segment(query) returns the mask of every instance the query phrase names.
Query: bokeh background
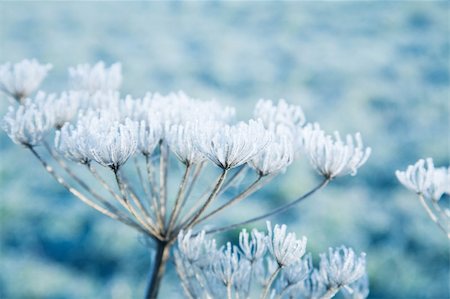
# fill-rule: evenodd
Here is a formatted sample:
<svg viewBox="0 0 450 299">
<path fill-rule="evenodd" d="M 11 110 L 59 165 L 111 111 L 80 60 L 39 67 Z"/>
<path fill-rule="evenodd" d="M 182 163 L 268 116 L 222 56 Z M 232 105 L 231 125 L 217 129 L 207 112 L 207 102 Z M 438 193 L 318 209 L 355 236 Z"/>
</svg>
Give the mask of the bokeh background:
<svg viewBox="0 0 450 299">
<path fill-rule="evenodd" d="M 308 249 L 316 254 L 325 251 L 328 246 L 348 245 L 367 253 L 372 298 L 406 299 L 421 298 L 449 299 L 449 245 L 445 236 L 428 218 L 415 196 L 399 185 L 393 173 L 423 157 L 433 157 L 437 166 L 449 165 L 449 27 L 449 1 L 403 1 L 397 2 L 145 2 L 0 2 L 0 62 L 17 62 L 25 58 L 34 58 L 55 65 L 41 89 L 58 92 L 67 87 L 67 67 L 81 63 L 122 61 L 124 77 L 123 92 L 141 96 L 147 91 L 166 93 L 181 90 L 194 97 L 204 99 L 214 98 L 236 106 L 240 117 L 248 118 L 258 98 L 274 99 L 284 98 L 303 107 L 308 121 L 318 121 L 325 130 L 347 133 L 361 132 L 365 142 L 374 149 L 371 158 L 356 176 L 339 179 L 314 197 L 271 221 L 288 224 L 290 229 L 308 237 Z M 98 214 L 70 196 L 50 178 L 27 151 L 15 145 L 1 131 L 0 201 L 1 245 L 0 268 L 0 298 L 142 298 L 150 265 L 150 250 L 135 232 Z M 218 221 L 224 223 L 231 223 L 270 209 L 310 189 L 320 180 L 303 158 L 288 172 Z M 161 298 L 181 298 L 181 289 L 173 269 L 168 274 L 164 281 Z M 7 108 L 7 100 L 3 95 L 0 103 L 2 116 Z M 236 238 L 235 232 L 217 237 Z"/>
</svg>

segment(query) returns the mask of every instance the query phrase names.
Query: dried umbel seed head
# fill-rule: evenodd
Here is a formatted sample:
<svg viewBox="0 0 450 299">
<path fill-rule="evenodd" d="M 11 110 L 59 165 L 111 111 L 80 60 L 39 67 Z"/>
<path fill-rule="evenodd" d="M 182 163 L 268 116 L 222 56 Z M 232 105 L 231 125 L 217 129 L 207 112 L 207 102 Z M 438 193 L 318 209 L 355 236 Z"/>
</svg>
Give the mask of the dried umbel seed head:
<svg viewBox="0 0 450 299">
<path fill-rule="evenodd" d="M 363 165 L 367 160 L 371 152 L 371 148 L 363 146 L 362 139 L 358 132 L 355 136 L 347 135 L 345 142 L 341 139 L 339 132 L 335 132 L 334 136 L 327 135 L 320 128 L 318 124 L 309 124 L 302 129 L 304 151 L 313 167 L 322 175 L 330 179 L 339 176 L 343 176 L 348 174 L 352 175 L 356 175 L 357 169 Z"/>
<path fill-rule="evenodd" d="M 24 104 L 17 107 L 9 107 L 9 111 L 5 116 L 3 120 L 2 126 L 4 130 L 15 143 L 30 146 L 35 146 L 41 143 L 41 142 L 53 127 L 54 123 L 54 115 L 49 111 L 30 101 L 30 102 Z M 42 93 L 37 95 L 37 99 L 46 96 Z"/>
<path fill-rule="evenodd" d="M 201 153 L 202 153 L 216 165 L 224 169 L 230 169 L 246 163 L 262 151 L 269 143 L 271 139 L 270 133 L 265 129 L 261 122 L 251 120 L 247 123 L 242 122 L 232 126 L 215 122 L 213 123 L 196 123 L 195 136 L 195 145 Z"/>
<path fill-rule="evenodd" d="M 431 158 L 427 158 L 426 160 L 421 159 L 414 164 L 407 167 L 406 171 L 401 171 L 397 170 L 395 174 L 400 182 L 407 188 L 415 192 L 435 201 L 439 201 L 443 194 L 450 194 L 450 168 L 446 167 L 435 168 Z"/>
<path fill-rule="evenodd" d="M 121 65 L 120 63 L 112 64 L 108 69 L 103 62 L 99 62 L 92 66 L 88 64 L 82 64 L 75 67 L 69 68 L 70 86 L 75 90 L 83 90 L 93 94 L 97 91 L 103 91 L 118 90 L 122 82 Z"/>
<path fill-rule="evenodd" d="M 275 259 L 279 265 L 283 267 L 291 265 L 299 261 L 305 253 L 307 240 L 305 236 L 300 239 L 297 239 L 295 233 L 287 233 L 287 225 L 275 225 L 272 229 L 271 223 L 267 222 L 268 235 L 267 238 L 267 245 L 268 249 Z"/>
<path fill-rule="evenodd" d="M 50 64 L 40 64 L 36 59 L 28 60 L 27 59 L 13 65 L 10 63 L 0 65 L 0 90 L 12 97 L 21 102 L 32 94 L 40 85 L 46 76 L 48 72 L 52 67 Z"/>
</svg>

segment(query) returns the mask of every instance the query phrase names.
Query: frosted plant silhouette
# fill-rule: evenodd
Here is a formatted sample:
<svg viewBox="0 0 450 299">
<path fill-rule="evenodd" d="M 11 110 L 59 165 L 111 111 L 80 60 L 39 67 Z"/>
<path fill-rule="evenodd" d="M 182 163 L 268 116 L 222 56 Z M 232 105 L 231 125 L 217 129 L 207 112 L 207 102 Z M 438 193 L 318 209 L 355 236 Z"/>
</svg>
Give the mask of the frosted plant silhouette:
<svg viewBox="0 0 450 299">
<path fill-rule="evenodd" d="M 450 194 L 450 167 L 443 167 L 435 168 L 433 161 L 430 157 L 425 160 L 421 159 L 413 165 L 408 166 L 405 171 L 396 171 L 396 175 L 399 181 L 408 189 L 414 192 L 418 195 L 419 200 L 425 210 L 432 221 L 436 223 L 447 236 L 450 240 L 450 209 L 447 207 L 441 207 L 440 202 L 444 195 L 449 196 Z"/>
<path fill-rule="evenodd" d="M 156 298 L 171 250 L 178 238 L 177 264 L 181 267 L 189 261 L 215 274 L 194 284 L 190 283 L 198 276 L 193 269 L 179 270 L 187 294 L 218 294 L 225 287 L 225 296 L 231 297 L 231 291 L 237 294 L 249 294 L 250 285 L 245 282 L 255 276 L 266 285 L 262 296 L 292 297 L 296 288 L 300 287 L 304 298 L 331 298 L 343 287 L 352 288 L 364 271 L 363 262 L 350 249 L 338 248 L 321 257 L 322 262 L 318 270 L 312 270 L 310 258 L 302 258 L 305 252 L 306 238 L 299 240 L 283 226 L 268 227 L 268 237 L 257 231 L 240 233 L 240 250 L 230 244 L 219 250 L 214 240 L 205 241 L 206 235 L 228 230 L 270 217 L 287 209 L 311 196 L 337 177 L 356 174 L 358 169 L 366 162 L 370 154 L 370 148 L 364 147 L 359 134 L 341 139 L 339 132 L 329 136 L 316 124 L 307 124 L 302 109 L 283 100 L 276 103 L 269 100 L 257 101 L 252 120 L 236 121 L 234 108 L 221 106 L 218 102 L 193 99 L 181 92 L 164 95 L 147 93 L 143 98 L 122 97 L 118 91 L 122 81 L 121 64 L 114 64 L 108 68 L 101 61 L 94 66 L 80 65 L 69 69 L 70 89 L 58 95 L 39 92 L 33 96 L 51 66 L 25 60 L 15 65 L 8 63 L 0 67 L 0 89 L 17 104 L 11 106 L 3 121 L 3 128 L 12 140 L 29 150 L 53 178 L 73 195 L 97 211 L 138 231 L 151 240 L 155 251 L 146 298 Z M 210 224 L 210 228 L 194 236 L 200 225 L 233 205 L 237 204 L 266 185 L 296 160 L 307 157 L 313 168 L 324 178 L 319 185 L 273 210 L 253 218 L 221 227 Z M 167 182 L 177 175 L 172 166 L 177 160 L 183 169 L 178 188 L 172 195 Z M 225 196 L 229 187 L 240 187 L 240 192 L 218 204 L 218 198 Z M 353 288 L 364 298 L 366 284 L 360 283 Z M 207 179 L 217 177 L 212 183 L 200 184 L 200 177 Z M 243 187 L 239 183 L 243 177 L 251 179 L 251 183 Z M 83 176 L 78 176 L 80 168 L 88 172 Z M 269 253 L 272 258 L 263 259 L 264 254 Z"/>
</svg>

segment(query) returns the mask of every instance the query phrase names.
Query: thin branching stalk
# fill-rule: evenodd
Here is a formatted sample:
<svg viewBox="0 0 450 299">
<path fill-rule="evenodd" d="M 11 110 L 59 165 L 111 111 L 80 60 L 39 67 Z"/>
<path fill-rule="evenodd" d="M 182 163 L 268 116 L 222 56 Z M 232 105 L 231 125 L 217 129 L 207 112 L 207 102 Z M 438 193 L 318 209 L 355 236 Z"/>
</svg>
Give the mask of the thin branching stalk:
<svg viewBox="0 0 450 299">
<path fill-rule="evenodd" d="M 152 163 L 148 154 L 145 155 L 146 165 L 147 175 L 148 181 L 152 195 L 151 198 L 151 204 L 157 219 L 156 219 L 158 224 L 161 231 L 163 230 L 164 226 L 162 218 L 160 211 L 160 203 L 158 199 L 159 194 L 156 188 L 153 170 Z"/>
<path fill-rule="evenodd" d="M 44 146 L 50 155 L 65 172 L 76 182 L 84 189 L 102 204 L 108 209 L 114 213 L 119 215 L 124 218 L 128 218 L 123 213 L 114 206 L 109 203 L 106 199 L 99 194 L 89 186 L 70 169 L 65 163 L 50 147 L 45 141 Z"/>
<path fill-rule="evenodd" d="M 254 222 L 265 219 L 272 216 L 283 212 L 287 210 L 291 207 L 295 205 L 309 197 L 326 186 L 330 182 L 330 178 L 325 178 L 320 184 L 305 194 L 301 196 L 293 201 L 282 206 L 276 209 L 264 214 L 247 220 L 242 222 L 227 226 L 219 228 L 212 229 L 205 232 L 208 234 L 222 232 L 226 231 Z"/>
<path fill-rule="evenodd" d="M 263 292 L 260 298 L 263 299 L 267 298 L 268 295 L 272 285 L 280 271 L 281 271 L 282 267 L 280 266 L 278 266 L 278 267 L 272 274 L 267 282 Z"/>
<path fill-rule="evenodd" d="M 195 224 L 197 224 L 205 220 L 218 213 L 224 209 L 232 205 L 237 203 L 246 198 L 253 193 L 260 189 L 262 186 L 270 181 L 270 179 L 263 182 L 262 183 L 263 176 L 258 176 L 258 178 L 244 190 L 239 194 L 222 205 L 196 221 Z"/>
<path fill-rule="evenodd" d="M 179 211 L 175 214 L 174 219 L 174 223 L 177 223 L 178 217 L 180 216 L 181 212 L 189 198 L 192 191 L 198 179 L 203 168 L 205 162 L 200 162 L 196 167 L 192 178 L 188 185 L 186 192 L 181 201 L 180 207 Z M 189 215 L 193 210 L 188 213 Z M 182 222 L 185 220 L 184 218 Z"/>
<path fill-rule="evenodd" d="M 142 232 L 147 235 L 149 235 L 148 232 L 139 225 L 132 220 L 127 218 L 123 218 L 119 215 L 115 214 L 114 213 L 99 205 L 89 199 L 85 196 L 79 191 L 68 184 L 63 178 L 58 175 L 50 165 L 44 160 L 42 158 L 35 150 L 32 146 L 26 146 L 40 162 L 47 172 L 60 184 L 67 190 L 87 205 L 101 213 L 115 220 L 117 220 Z"/>
<path fill-rule="evenodd" d="M 117 184 L 122 195 L 122 201 L 124 205 L 124 209 L 125 207 L 138 221 L 143 227 L 147 229 L 158 238 L 162 238 L 158 231 L 142 218 L 140 214 L 136 211 L 132 204 L 129 201 L 127 197 L 126 188 L 121 180 L 119 175 L 118 172 L 118 168 L 113 170 Z"/>
<path fill-rule="evenodd" d="M 167 180 L 168 158 L 168 149 L 166 145 L 161 141 L 160 146 L 160 173 L 159 171 L 160 179 L 159 197 L 160 203 L 160 211 L 162 220 L 163 228 L 164 230 L 165 224 L 166 213 L 167 201 Z"/>
<path fill-rule="evenodd" d="M 172 228 L 174 224 L 175 216 L 176 215 L 178 214 L 181 207 L 181 203 L 183 199 L 184 195 L 184 191 L 186 187 L 188 180 L 191 168 L 191 165 L 187 164 L 185 168 L 185 171 L 182 178 L 177 195 L 175 202 L 174 207 L 171 213 L 169 222 L 167 230 L 167 234 L 170 234 Z"/>
<path fill-rule="evenodd" d="M 339 288 L 331 288 L 329 289 L 328 289 L 326 293 L 319 298 L 321 299 L 330 299 L 334 297 L 339 290 Z"/>
<path fill-rule="evenodd" d="M 197 212 L 189 218 L 188 218 L 187 222 L 186 222 L 181 225 L 182 229 L 189 229 L 208 207 L 215 198 L 221 187 L 226 177 L 228 170 L 224 169 L 218 179 L 210 195 L 203 205 L 200 208 Z"/>
<path fill-rule="evenodd" d="M 422 195 L 424 194 L 419 194 L 419 200 L 422 205 L 426 211 L 431 220 L 436 223 L 441 230 L 446 234 L 449 239 L 450 237 L 450 233 L 446 227 L 440 222 L 438 217 L 435 214 L 431 208 L 426 201 L 424 196 Z"/>
</svg>

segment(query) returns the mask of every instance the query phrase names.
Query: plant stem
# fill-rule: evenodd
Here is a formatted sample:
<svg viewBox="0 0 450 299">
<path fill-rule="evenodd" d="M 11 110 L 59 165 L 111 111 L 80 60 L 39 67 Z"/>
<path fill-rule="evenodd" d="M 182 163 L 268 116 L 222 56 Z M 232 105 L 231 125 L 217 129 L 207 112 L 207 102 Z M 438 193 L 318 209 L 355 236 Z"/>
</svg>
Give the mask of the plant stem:
<svg viewBox="0 0 450 299">
<path fill-rule="evenodd" d="M 269 293 L 271 287 L 275 279 L 280 271 L 281 271 L 282 267 L 279 266 L 272 274 L 269 279 L 262 295 L 261 294 L 261 299 L 265 299 Z"/>
<path fill-rule="evenodd" d="M 313 189 L 293 201 L 282 206 L 276 209 L 264 214 L 247 220 L 242 222 L 227 226 L 213 229 L 206 231 L 207 234 L 216 233 L 225 231 L 230 230 L 243 225 L 261 220 L 283 212 L 287 210 L 291 207 L 295 205 L 314 194 L 316 192 L 325 187 L 331 180 L 327 178 L 317 186 Z"/>
<path fill-rule="evenodd" d="M 156 251 L 154 259 L 154 264 L 146 294 L 145 299 L 155 299 L 157 298 L 160 286 L 165 270 L 166 264 L 169 258 L 170 252 L 170 245 L 165 241 L 156 240 Z"/>
</svg>

